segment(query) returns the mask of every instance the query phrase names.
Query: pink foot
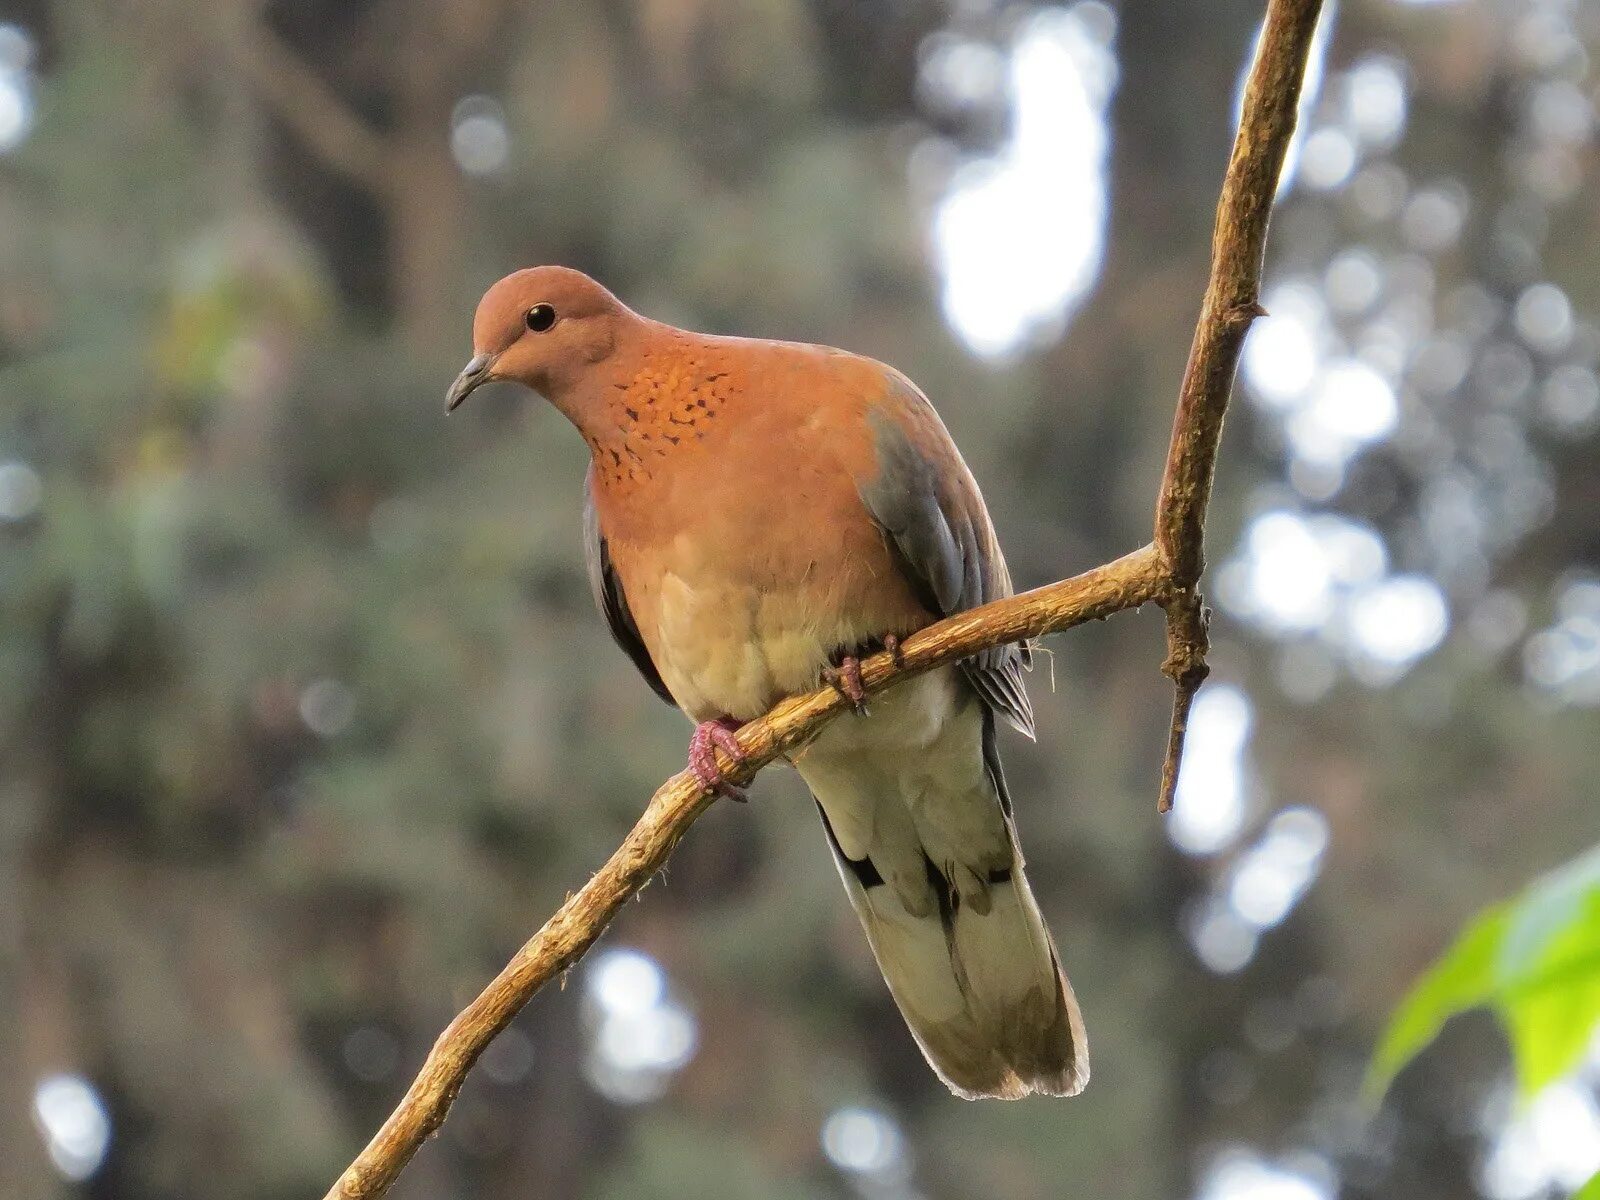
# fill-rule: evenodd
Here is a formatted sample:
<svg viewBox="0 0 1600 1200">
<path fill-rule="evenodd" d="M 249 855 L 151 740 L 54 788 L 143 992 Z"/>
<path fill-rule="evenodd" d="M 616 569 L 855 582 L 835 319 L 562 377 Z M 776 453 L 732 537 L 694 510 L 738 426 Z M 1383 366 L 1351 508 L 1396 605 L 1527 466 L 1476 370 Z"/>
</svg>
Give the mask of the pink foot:
<svg viewBox="0 0 1600 1200">
<path fill-rule="evenodd" d="M 823 680 L 834 688 L 841 696 L 849 701 L 859 714 L 866 712 L 864 685 L 862 679 L 859 658 L 854 655 L 842 655 L 839 660 L 838 665 L 825 668 L 822 673 Z"/>
<path fill-rule="evenodd" d="M 715 752 L 718 748 L 736 765 L 744 761 L 745 755 L 734 735 L 741 723 L 729 718 L 698 723 L 689 743 L 688 766 L 699 782 L 707 791 L 742 802 L 747 799 L 743 791 L 727 782 Z"/>
</svg>

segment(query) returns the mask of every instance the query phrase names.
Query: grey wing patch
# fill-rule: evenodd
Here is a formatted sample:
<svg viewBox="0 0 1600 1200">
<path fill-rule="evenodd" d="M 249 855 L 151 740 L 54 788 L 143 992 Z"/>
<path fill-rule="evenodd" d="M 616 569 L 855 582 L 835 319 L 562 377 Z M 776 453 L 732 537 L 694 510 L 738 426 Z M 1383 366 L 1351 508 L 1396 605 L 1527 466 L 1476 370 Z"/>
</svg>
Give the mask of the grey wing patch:
<svg viewBox="0 0 1600 1200">
<path fill-rule="evenodd" d="M 879 468 L 878 476 L 860 487 L 861 497 L 873 519 L 885 532 L 921 602 L 931 611 L 945 617 L 1012 594 L 1012 585 L 991 524 L 974 486 L 969 496 L 958 480 L 945 480 L 891 416 L 871 408 L 867 416 L 873 432 Z M 982 652 L 961 665 L 982 702 L 1030 738 L 1034 737 L 1034 720 L 1020 670 L 1031 659 L 1027 646 L 1004 645 Z M 896 385 L 912 390 L 908 400 L 921 406 L 928 403 L 910 384 L 895 377 Z"/>
<path fill-rule="evenodd" d="M 675 704 L 640 635 L 611 562 L 592 497 L 592 476 L 586 475 L 584 504 L 583 541 L 588 578 L 595 601 L 614 639 L 628 655 L 653 690 L 669 704 Z"/>
<path fill-rule="evenodd" d="M 927 609 L 945 616 L 970 605 L 970 600 L 963 602 L 968 593 L 969 579 L 964 548 L 960 545 L 940 504 L 938 482 L 932 466 L 911 444 L 893 420 L 873 410 L 868 417 L 874 433 L 879 469 L 876 479 L 860 487 L 860 494 L 874 520 L 888 535 L 907 568 L 907 575 L 921 602 Z"/>
</svg>

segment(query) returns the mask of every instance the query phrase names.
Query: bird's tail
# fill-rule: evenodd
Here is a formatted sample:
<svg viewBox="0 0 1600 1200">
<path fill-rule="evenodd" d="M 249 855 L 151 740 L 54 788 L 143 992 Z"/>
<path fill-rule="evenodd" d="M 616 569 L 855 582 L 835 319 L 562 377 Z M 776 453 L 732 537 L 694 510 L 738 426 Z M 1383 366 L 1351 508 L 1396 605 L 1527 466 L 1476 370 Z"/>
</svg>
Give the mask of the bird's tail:
<svg viewBox="0 0 1600 1200">
<path fill-rule="evenodd" d="M 949 881 L 965 869 L 955 863 L 938 866 L 915 836 L 914 822 L 890 814 L 905 807 L 898 795 L 878 799 L 873 852 L 858 860 L 848 857 L 829 819 L 830 797 L 818 792 L 818 802 L 839 870 L 889 988 L 928 1062 L 951 1090 L 962 1097 L 1016 1099 L 1035 1093 L 1070 1097 L 1084 1089 L 1090 1072 L 1081 1014 L 1026 878 L 1009 817 L 1004 818 L 1012 855 L 1009 867 L 989 869 L 981 882 L 969 872 L 953 884 Z M 917 851 L 927 887 L 919 890 L 915 880 L 886 878 L 873 860 L 905 862 L 907 848 Z M 969 802 L 999 805 L 997 796 L 971 797 Z"/>
</svg>

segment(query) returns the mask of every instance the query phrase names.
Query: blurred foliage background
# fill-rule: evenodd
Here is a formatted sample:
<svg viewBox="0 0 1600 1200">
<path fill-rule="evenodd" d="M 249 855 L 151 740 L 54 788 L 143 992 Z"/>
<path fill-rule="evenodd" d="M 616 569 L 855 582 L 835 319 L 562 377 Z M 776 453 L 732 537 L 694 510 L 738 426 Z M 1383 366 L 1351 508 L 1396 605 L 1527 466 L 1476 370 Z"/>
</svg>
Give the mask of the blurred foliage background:
<svg viewBox="0 0 1600 1200">
<path fill-rule="evenodd" d="M 537 398 L 494 388 L 446 423 L 441 392 L 469 351 L 470 312 L 482 287 L 513 267 L 554 260 L 587 269 L 648 314 L 709 330 L 827 341 L 897 363 L 933 396 L 976 470 L 1022 586 L 1059 578 L 1145 541 L 1258 0 L 1001 3 L 996 0 L 0 0 L 0 1052 L 0 1198 L 269 1200 L 318 1195 L 376 1126 L 449 1016 L 614 845 L 656 783 L 681 764 L 687 724 L 649 695 L 591 610 L 577 546 L 582 444 Z M 542 994 L 491 1051 L 393 1195 L 423 1197 L 1237 1200 L 1524 1200 L 1569 1194 L 1600 1167 L 1593 1005 L 1567 1004 L 1562 1048 L 1518 1094 L 1509 1046 L 1493 1016 L 1494 978 L 1435 972 L 1385 1047 L 1390 1071 L 1442 1030 L 1372 1109 L 1361 1081 L 1390 1010 L 1472 914 L 1600 841 L 1600 238 L 1595 131 L 1600 10 L 1578 0 L 1330 0 L 1251 341 L 1225 446 L 1211 530 L 1216 679 L 1201 696 L 1175 817 L 1152 812 L 1170 701 L 1154 614 L 1057 637 L 1033 684 L 1042 741 L 1006 746 L 1033 878 L 1088 1017 L 1096 1078 L 1076 1102 L 968 1105 L 944 1094 L 907 1037 L 853 921 L 798 781 L 770 771 L 748 809 L 717 806 L 564 989 Z M 1526 955 L 1595 921 L 1569 886 L 1567 906 L 1508 951 L 1503 908 L 1477 954 Z"/>
</svg>

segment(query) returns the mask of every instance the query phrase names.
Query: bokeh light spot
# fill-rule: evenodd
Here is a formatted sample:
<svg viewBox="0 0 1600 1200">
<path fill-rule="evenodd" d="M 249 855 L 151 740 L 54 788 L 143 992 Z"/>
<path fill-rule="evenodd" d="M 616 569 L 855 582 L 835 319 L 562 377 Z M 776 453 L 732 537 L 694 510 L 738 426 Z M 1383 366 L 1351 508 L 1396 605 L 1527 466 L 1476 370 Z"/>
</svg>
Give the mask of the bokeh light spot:
<svg viewBox="0 0 1600 1200">
<path fill-rule="evenodd" d="M 1246 755 L 1253 716 L 1252 705 L 1243 690 L 1227 684 L 1215 684 L 1198 692 L 1191 713 L 1172 812 L 1167 821 L 1167 832 L 1174 845 L 1190 855 L 1213 854 L 1227 847 L 1238 835 L 1246 814 Z"/>
<path fill-rule="evenodd" d="M 24 463 L 14 461 L 0 464 L 0 521 L 15 522 L 26 520 L 37 511 L 42 499 L 42 482 L 37 472 Z"/>
<path fill-rule="evenodd" d="M 884 1112 L 871 1108 L 852 1106 L 838 1109 L 829 1115 L 822 1126 L 821 1142 L 825 1155 L 839 1169 L 854 1175 L 877 1176 L 893 1175 L 903 1169 L 906 1159 L 905 1139 L 897 1122 Z"/>
<path fill-rule="evenodd" d="M 1393 577 L 1358 590 L 1349 602 L 1348 619 L 1352 641 L 1360 653 L 1381 665 L 1404 667 L 1433 650 L 1442 642 L 1449 628 L 1449 611 L 1444 597 L 1437 584 L 1425 576 L 1407 575 Z"/>
<path fill-rule="evenodd" d="M 470 176 L 486 176 L 498 173 L 508 162 L 510 150 L 510 135 L 505 113 L 498 101 L 483 95 L 471 95 L 457 103 L 452 116 L 451 149 L 459 167 Z"/>
<path fill-rule="evenodd" d="M 63 1177 L 75 1183 L 92 1177 L 105 1160 L 111 1140 L 111 1116 L 99 1093 L 87 1079 L 76 1074 L 59 1073 L 43 1077 L 36 1086 L 33 1099 L 33 1117 L 53 1164 Z"/>
<path fill-rule="evenodd" d="M 1103 249 L 1109 133 L 1104 115 L 1117 77 L 1109 41 L 1116 23 L 1106 6 L 1092 3 L 1036 15 L 1021 28 L 1011 49 L 1008 80 L 1014 119 L 1010 138 L 994 157 L 970 163 L 957 171 L 951 189 L 938 204 L 932 226 L 935 255 L 943 281 L 942 305 L 951 327 L 978 355 L 999 358 L 1055 336 L 1098 276 Z"/>
<path fill-rule="evenodd" d="M 611 948 L 592 959 L 585 972 L 586 1022 L 592 1035 L 584 1070 L 594 1089 L 618 1104 L 641 1104 L 663 1096 L 673 1076 L 693 1058 L 699 1033 L 693 1015 L 670 998 L 666 974 L 655 960 L 635 949 Z"/>
<path fill-rule="evenodd" d="M 13 23 L 0 23 L 0 154 L 14 150 L 25 141 L 33 126 L 34 108 L 29 70 L 33 55 L 33 41 L 23 28 Z"/>
</svg>

